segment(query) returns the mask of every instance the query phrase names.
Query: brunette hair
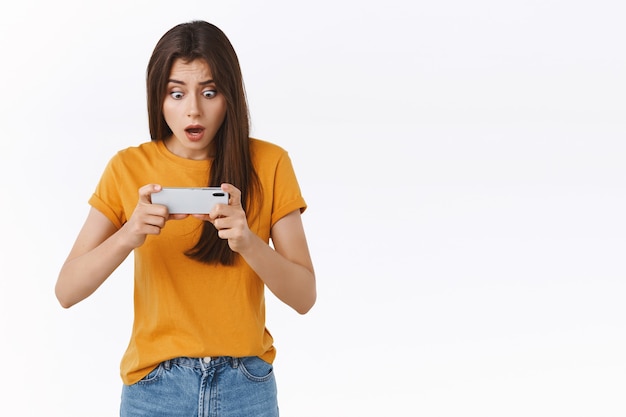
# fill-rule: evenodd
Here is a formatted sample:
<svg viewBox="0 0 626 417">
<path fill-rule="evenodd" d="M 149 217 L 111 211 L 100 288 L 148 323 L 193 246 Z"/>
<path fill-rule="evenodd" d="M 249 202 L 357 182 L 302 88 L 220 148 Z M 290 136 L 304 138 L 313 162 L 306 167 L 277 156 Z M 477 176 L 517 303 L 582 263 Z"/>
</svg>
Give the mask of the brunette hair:
<svg viewBox="0 0 626 417">
<path fill-rule="evenodd" d="M 232 184 L 242 191 L 241 202 L 245 211 L 252 196 L 261 193 L 259 181 L 251 159 L 249 132 L 249 113 L 240 66 L 235 50 L 226 36 L 219 28 L 205 21 L 193 21 L 175 26 L 164 34 L 158 42 L 149 61 L 147 72 L 147 100 L 150 136 L 153 141 L 166 139 L 173 134 L 163 115 L 163 105 L 167 92 L 168 81 L 174 60 L 181 59 L 188 63 L 198 59 L 205 61 L 209 66 L 219 93 L 224 96 L 226 103 L 226 116 L 214 139 L 216 152 L 207 181 L 207 186 L 217 186 L 225 182 Z M 231 266 L 235 260 L 235 254 L 230 248 L 227 241 L 220 238 L 211 222 L 204 222 L 200 238 L 195 246 L 185 252 L 190 258 L 210 264 L 219 263 Z"/>
</svg>

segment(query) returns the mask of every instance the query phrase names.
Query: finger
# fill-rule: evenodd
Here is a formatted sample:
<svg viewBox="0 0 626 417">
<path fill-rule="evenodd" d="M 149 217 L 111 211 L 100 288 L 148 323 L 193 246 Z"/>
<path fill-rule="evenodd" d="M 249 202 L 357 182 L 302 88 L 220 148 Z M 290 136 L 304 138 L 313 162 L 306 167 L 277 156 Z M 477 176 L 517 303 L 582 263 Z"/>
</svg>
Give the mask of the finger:
<svg viewBox="0 0 626 417">
<path fill-rule="evenodd" d="M 145 216 L 142 220 L 131 222 L 129 222 L 125 225 L 131 233 L 142 235 L 151 234 L 158 235 L 160 231 L 164 225 L 165 221 L 163 217 L 157 216 Z"/>
<path fill-rule="evenodd" d="M 161 191 L 162 187 L 158 184 L 148 184 L 141 187 L 138 192 L 139 194 L 139 202 L 150 204 L 151 204 L 151 199 L 150 197 L 153 193 Z"/>
<path fill-rule="evenodd" d="M 231 205 L 236 206 L 240 206 L 241 204 L 241 191 L 237 188 L 231 184 L 227 183 L 223 183 L 221 186 L 221 189 L 229 194 L 229 200 L 228 204 Z"/>
<path fill-rule="evenodd" d="M 233 230 L 240 229 L 240 225 L 239 220 L 231 217 L 219 217 L 213 220 L 213 224 L 217 230 Z"/>
<path fill-rule="evenodd" d="M 150 214 L 145 216 L 145 220 L 144 221 L 147 226 L 154 226 L 159 228 L 160 229 L 164 227 L 166 222 L 166 221 L 165 217 L 164 217 L 159 214 Z"/>
</svg>

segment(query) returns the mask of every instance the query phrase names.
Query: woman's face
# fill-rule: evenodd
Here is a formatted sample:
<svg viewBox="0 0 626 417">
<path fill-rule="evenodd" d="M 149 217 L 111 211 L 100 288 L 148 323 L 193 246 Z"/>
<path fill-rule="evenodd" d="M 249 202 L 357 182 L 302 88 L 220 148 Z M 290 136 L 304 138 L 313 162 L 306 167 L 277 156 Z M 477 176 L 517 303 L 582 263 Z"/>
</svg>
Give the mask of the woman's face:
<svg viewBox="0 0 626 417">
<path fill-rule="evenodd" d="M 165 140 L 166 147 L 174 154 L 184 158 L 197 160 L 206 159 L 214 155 L 214 137 L 224 120 L 226 113 L 226 101 L 213 81 L 210 67 L 204 60 L 198 59 L 187 63 L 178 58 L 173 64 L 168 82 L 167 92 L 163 105 L 163 114 L 166 122 L 174 134 Z"/>
</svg>

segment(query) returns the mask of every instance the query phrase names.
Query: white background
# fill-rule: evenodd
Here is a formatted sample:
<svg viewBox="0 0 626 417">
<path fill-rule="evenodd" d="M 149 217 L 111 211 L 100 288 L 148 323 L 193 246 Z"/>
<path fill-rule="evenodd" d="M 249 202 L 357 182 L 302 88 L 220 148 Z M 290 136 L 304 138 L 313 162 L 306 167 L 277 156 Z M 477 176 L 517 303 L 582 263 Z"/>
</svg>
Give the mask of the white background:
<svg viewBox="0 0 626 417">
<path fill-rule="evenodd" d="M 301 317 L 269 296 L 268 325 L 277 340 L 276 368 L 282 416 L 626 416 L 625 250 L 626 115 L 626 6 L 619 0 L 498 1 L 494 0 L 388 1 L 120 1 L 96 2 L 26 0 L 0 6 L 1 95 L 0 215 L 0 352 L 3 388 L 0 392 L 0 414 L 22 416 L 112 416 L 118 413 L 121 384 L 117 369 L 131 329 L 132 259 L 128 259 L 93 296 L 69 310 L 62 310 L 52 293 L 56 277 L 88 210 L 86 203 L 108 159 L 118 150 L 148 140 L 144 78 L 146 65 L 156 41 L 170 26 L 193 19 L 211 20 L 227 33 L 240 57 L 251 108 L 254 135 L 285 147 L 291 154 L 309 208 L 304 217 L 318 278 L 319 300 L 310 314 Z"/>
</svg>

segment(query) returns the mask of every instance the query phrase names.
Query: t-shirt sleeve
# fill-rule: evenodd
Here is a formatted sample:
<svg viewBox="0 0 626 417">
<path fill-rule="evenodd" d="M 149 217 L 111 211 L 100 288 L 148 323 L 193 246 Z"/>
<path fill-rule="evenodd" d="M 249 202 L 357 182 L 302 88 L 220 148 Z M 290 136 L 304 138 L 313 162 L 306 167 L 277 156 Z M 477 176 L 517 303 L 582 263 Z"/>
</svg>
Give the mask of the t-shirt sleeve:
<svg viewBox="0 0 626 417">
<path fill-rule="evenodd" d="M 109 162 L 106 167 L 94 192 L 88 201 L 91 206 L 105 215 L 117 228 L 121 228 L 127 219 L 125 214 L 120 193 L 118 171 L 116 167 L 119 163 L 117 154 Z"/>
<path fill-rule="evenodd" d="M 300 210 L 301 213 L 305 211 L 307 207 L 306 203 L 302 195 L 293 167 L 291 160 L 287 152 L 284 152 L 278 160 L 276 167 L 274 186 L 274 197 L 271 220 L 271 227 L 279 220 L 286 215 L 295 210 Z"/>
</svg>

